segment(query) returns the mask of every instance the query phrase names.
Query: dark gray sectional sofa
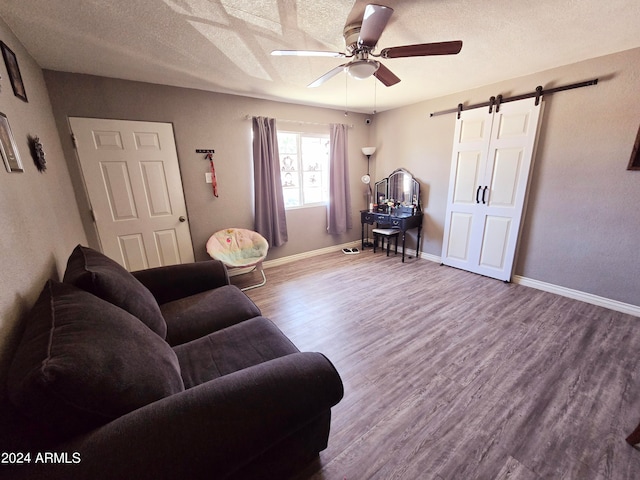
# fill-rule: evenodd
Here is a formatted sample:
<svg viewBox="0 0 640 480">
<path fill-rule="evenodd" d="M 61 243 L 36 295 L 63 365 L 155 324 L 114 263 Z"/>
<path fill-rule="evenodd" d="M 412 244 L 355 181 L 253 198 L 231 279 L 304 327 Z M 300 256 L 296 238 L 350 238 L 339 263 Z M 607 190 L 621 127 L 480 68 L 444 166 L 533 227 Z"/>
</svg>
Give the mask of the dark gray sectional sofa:
<svg viewBox="0 0 640 480">
<path fill-rule="evenodd" d="M 320 353 L 300 352 L 245 294 L 231 284 L 224 265 L 218 260 L 129 272 L 99 252 L 78 245 L 69 258 L 63 283 L 49 280 L 26 320 L 25 330 L 10 367 L 5 398 L 0 413 L 0 452 L 12 452 L 11 462 L 0 464 L 0 478 L 25 479 L 286 479 L 315 458 L 327 446 L 332 408 L 344 395 L 341 379 L 331 362 Z"/>
</svg>

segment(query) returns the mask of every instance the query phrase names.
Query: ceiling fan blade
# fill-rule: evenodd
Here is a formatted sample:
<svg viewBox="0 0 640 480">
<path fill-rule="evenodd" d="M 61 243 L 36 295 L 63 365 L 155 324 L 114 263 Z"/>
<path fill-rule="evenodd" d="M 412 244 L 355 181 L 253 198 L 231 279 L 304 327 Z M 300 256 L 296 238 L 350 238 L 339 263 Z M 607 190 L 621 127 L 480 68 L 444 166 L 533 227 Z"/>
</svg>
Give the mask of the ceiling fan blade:
<svg viewBox="0 0 640 480">
<path fill-rule="evenodd" d="M 394 58 L 407 57 L 456 54 L 460 52 L 463 42 L 459 40 L 457 41 L 441 42 L 410 45 L 401 46 L 386 48 L 379 53 L 382 58 Z"/>
<path fill-rule="evenodd" d="M 402 80 L 398 77 L 386 67 L 382 63 L 378 62 L 379 64 L 379 68 L 373 75 L 387 87 L 397 84 Z"/>
<path fill-rule="evenodd" d="M 328 80 L 344 70 L 344 67 L 348 65 L 348 63 L 336 67 L 326 73 L 307 86 L 309 88 L 313 88 L 317 87 L 321 85 Z"/>
<path fill-rule="evenodd" d="M 368 4 L 366 8 L 364 14 L 358 41 L 358 45 L 373 48 L 377 43 L 381 35 L 385 28 L 387 23 L 393 12 L 392 8 L 381 5 Z"/>
<path fill-rule="evenodd" d="M 334 57 L 338 58 L 347 56 L 346 54 L 341 52 L 321 51 L 311 50 L 273 50 L 270 55 L 277 56 L 304 56 L 327 57 Z"/>
</svg>

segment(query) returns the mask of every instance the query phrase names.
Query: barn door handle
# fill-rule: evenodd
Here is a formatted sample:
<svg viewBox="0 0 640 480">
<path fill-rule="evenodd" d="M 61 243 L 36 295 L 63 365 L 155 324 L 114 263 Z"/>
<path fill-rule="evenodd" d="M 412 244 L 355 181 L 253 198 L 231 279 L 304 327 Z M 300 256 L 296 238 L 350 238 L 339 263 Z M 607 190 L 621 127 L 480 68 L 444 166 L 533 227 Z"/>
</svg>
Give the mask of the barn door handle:
<svg viewBox="0 0 640 480">
<path fill-rule="evenodd" d="M 482 203 L 485 204 L 486 204 L 485 198 L 486 192 L 488 187 L 486 185 L 483 190 L 482 199 Z"/>
<path fill-rule="evenodd" d="M 179 219 L 180 222 L 185 222 L 186 220 L 187 219 L 183 216 L 180 216 Z"/>
<path fill-rule="evenodd" d="M 479 185 L 476 193 L 476 203 L 480 204 L 479 196 L 480 190 L 483 188 L 480 186 Z"/>
</svg>

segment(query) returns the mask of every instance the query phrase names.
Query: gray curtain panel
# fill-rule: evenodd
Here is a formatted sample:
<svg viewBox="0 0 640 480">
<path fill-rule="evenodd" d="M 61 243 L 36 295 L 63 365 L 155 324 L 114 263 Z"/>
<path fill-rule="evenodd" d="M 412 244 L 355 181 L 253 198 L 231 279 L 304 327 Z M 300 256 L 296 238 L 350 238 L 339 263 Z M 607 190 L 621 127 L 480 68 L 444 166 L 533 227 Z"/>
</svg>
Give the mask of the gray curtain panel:
<svg viewBox="0 0 640 480">
<path fill-rule="evenodd" d="M 260 117 L 253 117 L 253 150 L 255 201 L 255 222 L 254 229 L 259 233 L 269 242 L 270 246 L 277 247 L 286 243 L 288 239 L 285 210 L 281 181 L 276 122 L 274 118 Z"/>
<path fill-rule="evenodd" d="M 328 221 L 328 225 L 327 229 L 330 234 L 341 234 L 352 228 L 351 205 L 347 148 L 347 125 L 341 124 L 330 124 L 330 170 L 329 174 L 330 190 L 330 198 L 327 210 Z"/>
</svg>

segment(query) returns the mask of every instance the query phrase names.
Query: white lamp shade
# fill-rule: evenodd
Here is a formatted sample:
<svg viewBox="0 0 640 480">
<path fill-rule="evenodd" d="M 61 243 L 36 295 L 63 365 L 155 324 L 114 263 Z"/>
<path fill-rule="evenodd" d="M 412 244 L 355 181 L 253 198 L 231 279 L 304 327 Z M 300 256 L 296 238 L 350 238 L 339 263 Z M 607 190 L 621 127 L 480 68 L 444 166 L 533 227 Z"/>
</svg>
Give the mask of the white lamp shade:
<svg viewBox="0 0 640 480">
<path fill-rule="evenodd" d="M 376 147 L 362 147 L 362 153 L 367 156 L 369 156 L 374 154 L 376 150 Z"/>
<path fill-rule="evenodd" d="M 346 69 L 351 76 L 357 79 L 365 79 L 369 77 L 375 73 L 378 69 L 380 64 L 377 61 L 368 59 L 364 59 L 360 60 L 356 60 L 351 62 L 346 65 Z"/>
</svg>

